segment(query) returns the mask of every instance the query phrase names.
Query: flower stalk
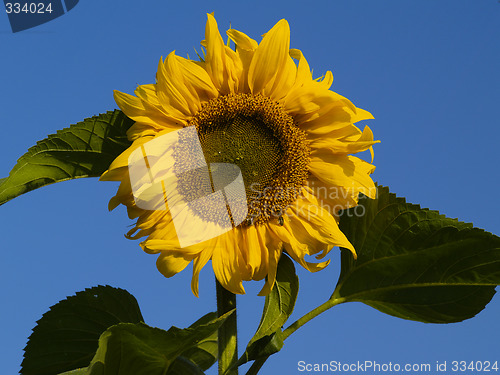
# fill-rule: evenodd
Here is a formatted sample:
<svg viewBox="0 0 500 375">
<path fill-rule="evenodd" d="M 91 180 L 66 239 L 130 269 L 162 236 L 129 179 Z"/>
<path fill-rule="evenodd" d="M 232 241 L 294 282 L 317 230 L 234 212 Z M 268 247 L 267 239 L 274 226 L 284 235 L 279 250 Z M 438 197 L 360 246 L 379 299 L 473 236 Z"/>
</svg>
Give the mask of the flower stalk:
<svg viewBox="0 0 500 375">
<path fill-rule="evenodd" d="M 285 340 L 292 334 L 297 330 L 308 322 L 322 313 L 333 307 L 347 301 L 343 298 L 337 297 L 334 292 L 331 298 L 327 301 L 303 316 L 296 321 L 283 331 L 283 340 Z M 254 362 L 245 375 L 256 375 L 267 360 L 270 356 L 266 356 L 258 359 L 254 361 Z"/>
<path fill-rule="evenodd" d="M 236 367 L 231 369 L 231 366 L 238 360 L 237 341 L 237 317 L 236 311 L 228 317 L 218 330 L 218 371 L 219 375 L 238 375 L 238 368 Z M 231 311 L 236 309 L 236 295 L 226 290 L 216 279 L 217 312 L 219 317 Z"/>
</svg>

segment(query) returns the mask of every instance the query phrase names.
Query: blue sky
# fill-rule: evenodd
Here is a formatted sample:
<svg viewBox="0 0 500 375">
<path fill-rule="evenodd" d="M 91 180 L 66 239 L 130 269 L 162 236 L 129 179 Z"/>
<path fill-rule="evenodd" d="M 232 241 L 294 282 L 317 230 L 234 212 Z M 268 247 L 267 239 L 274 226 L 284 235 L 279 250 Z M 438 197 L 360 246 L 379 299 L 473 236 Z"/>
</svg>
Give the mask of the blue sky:
<svg viewBox="0 0 500 375">
<path fill-rule="evenodd" d="M 214 12 L 222 32 L 231 26 L 257 39 L 283 17 L 291 26 L 291 47 L 302 49 L 316 77 L 331 69 L 335 78 L 332 89 L 375 115 L 369 124 L 380 144 L 375 146 L 375 180 L 411 201 L 499 234 L 498 162 L 500 83 L 500 4 L 495 0 L 426 2 L 420 1 L 260 1 L 248 2 L 212 1 L 129 1 L 105 1 L 82 1 L 67 14 L 39 27 L 12 34 L 6 14 L 0 17 L 0 74 L 2 85 L 0 112 L 2 126 L 0 177 L 7 176 L 18 157 L 38 140 L 84 118 L 116 108 L 112 94 L 114 89 L 131 93 L 138 84 L 153 83 L 159 58 L 174 50 L 180 56 L 193 55 L 203 37 L 207 12 Z M 147 324 L 163 328 L 188 326 L 204 313 L 216 310 L 213 274 L 209 265 L 201 273 L 199 299 L 190 294 L 190 269 L 166 280 L 155 268 L 155 257 L 142 252 L 137 241 L 126 240 L 123 235 L 131 225 L 123 207 L 109 213 L 106 205 L 118 185 L 85 178 L 53 185 L 20 197 L 0 207 L 1 223 L 0 289 L 2 296 L 2 371 L 7 374 L 16 373 L 22 360 L 22 350 L 35 322 L 52 305 L 74 292 L 102 283 L 126 289 L 137 297 Z M 298 374 L 297 361 L 315 362 L 371 360 L 381 363 L 432 363 L 457 360 L 498 360 L 500 301 L 496 296 L 484 311 L 469 321 L 447 325 L 432 325 L 395 319 L 359 303 L 340 305 L 307 324 L 286 341 L 284 349 L 268 361 L 261 374 Z M 339 273 L 338 250 L 332 251 L 332 264 L 321 273 L 311 274 L 297 267 L 301 289 L 292 321 L 323 302 L 331 294 Z M 258 326 L 264 299 L 256 296 L 262 283 L 246 283 L 247 295 L 238 297 L 241 350 Z"/>
</svg>

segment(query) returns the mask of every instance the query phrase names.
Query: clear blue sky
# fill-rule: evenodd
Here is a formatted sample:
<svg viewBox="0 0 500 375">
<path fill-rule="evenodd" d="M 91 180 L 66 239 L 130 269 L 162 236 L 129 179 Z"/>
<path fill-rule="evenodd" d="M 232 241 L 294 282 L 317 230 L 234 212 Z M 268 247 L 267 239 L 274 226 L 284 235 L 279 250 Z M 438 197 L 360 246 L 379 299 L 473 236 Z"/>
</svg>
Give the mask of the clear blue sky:
<svg viewBox="0 0 500 375">
<path fill-rule="evenodd" d="M 382 143 L 375 146 L 375 180 L 410 200 L 500 235 L 498 185 L 500 28 L 500 3 L 494 0 L 414 1 L 389 0 L 381 1 L 212 1 L 81 1 L 73 10 L 52 22 L 13 35 L 6 14 L 0 16 L 1 137 L 0 142 L 0 177 L 6 176 L 19 156 L 38 140 L 81 119 L 116 108 L 111 92 L 115 89 L 131 93 L 138 84 L 153 83 L 159 58 L 175 49 L 178 55 L 193 55 L 203 37 L 207 12 L 214 12 L 222 31 L 231 26 L 257 39 L 283 17 L 290 22 L 292 47 L 302 49 L 316 77 L 331 69 L 335 77 L 333 89 L 375 115 L 369 126 Z M 3 374 L 18 372 L 23 348 L 35 322 L 53 304 L 79 290 L 102 283 L 126 289 L 137 297 L 147 324 L 164 328 L 187 326 L 207 312 L 215 310 L 213 273 L 208 265 L 201 274 L 199 299 L 190 294 L 190 269 L 168 280 L 155 269 L 155 257 L 142 252 L 137 241 L 126 240 L 123 235 L 131 223 L 122 207 L 108 214 L 107 203 L 118 185 L 85 179 L 51 185 L 20 197 L 0 207 L 1 233 L 0 278 L 2 336 L 1 364 Z M 456 360 L 499 360 L 500 299 L 496 296 L 487 308 L 471 321 L 447 325 L 431 325 L 395 319 L 359 303 L 338 306 L 297 331 L 263 369 L 262 374 L 299 374 L 296 361 L 316 362 L 370 360 L 382 363 L 432 363 Z M 332 292 L 338 276 L 339 257 L 335 249 L 330 267 L 313 275 L 298 268 L 301 290 L 292 321 L 323 302 Z M 264 299 L 256 296 L 262 283 L 246 283 L 247 295 L 238 297 L 241 350 L 256 329 Z M 215 374 L 215 365 L 208 373 Z"/>
</svg>

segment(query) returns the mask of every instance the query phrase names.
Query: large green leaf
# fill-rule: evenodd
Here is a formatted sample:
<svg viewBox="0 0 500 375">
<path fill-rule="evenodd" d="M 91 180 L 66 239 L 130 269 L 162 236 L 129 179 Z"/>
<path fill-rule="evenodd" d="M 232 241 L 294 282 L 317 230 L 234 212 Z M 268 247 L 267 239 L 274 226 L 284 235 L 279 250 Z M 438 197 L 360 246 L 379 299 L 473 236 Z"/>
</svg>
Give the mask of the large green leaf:
<svg viewBox="0 0 500 375">
<path fill-rule="evenodd" d="M 88 370 L 87 368 L 79 368 L 81 369 L 77 369 L 66 372 L 57 375 L 86 375 L 86 374 Z"/>
<path fill-rule="evenodd" d="M 181 355 L 176 358 L 170 366 L 167 371 L 166 375 L 203 375 L 204 373 L 201 368 L 188 359 Z"/>
<path fill-rule="evenodd" d="M 175 360 L 190 349 L 197 347 L 200 342 L 212 336 L 224 321 L 234 310 L 218 318 L 215 318 L 203 324 L 198 324 L 194 327 L 183 329 L 172 327 L 167 331 L 161 329 L 150 327 L 142 323 L 135 324 L 123 323 L 111 327 L 101 335 L 97 352 L 89 367 L 88 375 L 165 375 Z M 184 370 L 184 374 L 195 374 L 202 371 L 187 362 Z"/>
<path fill-rule="evenodd" d="M 275 286 L 266 298 L 260 323 L 257 330 L 250 343 L 254 342 L 281 329 L 293 311 L 297 297 L 299 288 L 299 281 L 295 272 L 295 268 L 292 260 L 284 253 L 283 253 L 278 264 L 276 280 Z"/>
<path fill-rule="evenodd" d="M 363 302 L 385 313 L 401 318 L 425 322 L 440 323 L 456 322 L 473 317 L 484 308 L 494 295 L 496 285 L 500 284 L 500 238 L 473 226 L 406 202 L 403 198 L 398 198 L 385 187 L 378 187 L 378 198 L 373 200 L 362 197 L 359 207 L 343 212 L 339 226 L 355 247 L 359 258 L 355 261 L 349 251 L 342 249 L 342 267 L 340 279 L 332 298 Z"/>
<path fill-rule="evenodd" d="M 181 354 L 171 366 L 168 373 L 170 375 L 177 373 L 181 373 L 185 371 L 186 363 L 191 362 L 204 371 L 211 367 L 217 360 L 218 350 L 218 344 L 217 340 L 218 332 L 216 329 L 212 334 L 202 339 L 195 345 L 190 347 L 181 353 Z M 212 312 L 207 314 L 198 320 L 189 327 L 191 329 L 196 330 L 200 327 L 213 321 L 217 318 L 217 312 Z"/>
<path fill-rule="evenodd" d="M 50 308 L 37 323 L 25 349 L 24 359 L 20 373 L 24 375 L 54 375 L 89 365 L 98 347 L 98 341 L 101 334 L 109 327 L 121 322 L 136 323 L 144 321 L 136 300 L 131 294 L 124 290 L 107 286 L 98 286 L 86 290 L 59 302 Z"/>
<path fill-rule="evenodd" d="M 270 355 L 275 353 L 281 349 L 283 345 L 282 327 L 288 319 L 293 311 L 299 288 L 299 282 L 293 262 L 284 252 L 278 264 L 276 282 L 274 287 L 266 298 L 260 324 L 255 334 L 248 344 L 245 352 L 237 363 L 238 366 L 251 360 Z"/>
<path fill-rule="evenodd" d="M 64 129 L 60 130 L 55 134 L 49 136 L 32 147 L 19 159 L 7 178 L 0 179 L 0 205 L 20 195 L 48 184 L 83 177 L 99 177 L 109 166 L 114 159 L 130 145 L 125 133 L 134 122 L 119 110 L 115 110 L 90 118 Z"/>
<path fill-rule="evenodd" d="M 79 368 L 81 369 L 77 369 L 66 372 L 57 375 L 86 375 L 88 370 L 87 368 Z"/>
</svg>

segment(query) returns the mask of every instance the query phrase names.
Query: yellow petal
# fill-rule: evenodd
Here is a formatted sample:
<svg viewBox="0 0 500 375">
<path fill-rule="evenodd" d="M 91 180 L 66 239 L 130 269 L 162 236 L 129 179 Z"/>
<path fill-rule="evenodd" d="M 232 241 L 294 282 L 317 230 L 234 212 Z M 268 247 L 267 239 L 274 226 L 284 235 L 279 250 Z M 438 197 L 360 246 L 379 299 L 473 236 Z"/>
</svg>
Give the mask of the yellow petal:
<svg viewBox="0 0 500 375">
<path fill-rule="evenodd" d="M 315 255 L 322 252 L 321 257 L 323 257 L 330 251 L 333 246 L 328 243 L 318 231 L 314 229 L 306 222 L 296 216 L 297 215 L 289 214 L 285 220 L 284 226 L 288 225 L 287 230 L 295 236 L 299 242 L 307 246 L 307 253 L 296 253 L 297 256 L 303 259 L 307 255 Z"/>
<path fill-rule="evenodd" d="M 354 114 L 355 106 L 346 98 L 334 92 L 322 88 L 320 83 L 313 81 L 300 87 L 292 89 L 286 97 L 284 103 L 285 110 L 294 116 L 302 128 L 309 129 L 313 125 L 306 123 L 325 116 L 328 124 L 336 122 L 347 122 L 352 123 L 351 119 Z"/>
<path fill-rule="evenodd" d="M 222 93 L 229 93 L 236 92 L 240 86 L 240 82 L 243 78 L 243 65 L 238 54 L 229 47 L 225 45 L 224 47 L 225 59 L 225 67 L 226 67 L 224 76 L 226 80 L 226 84 L 227 88 L 222 91 Z"/>
<path fill-rule="evenodd" d="M 156 263 L 158 269 L 165 277 L 169 278 L 181 271 L 190 263 L 191 259 L 186 259 L 182 256 L 177 254 L 174 255 L 162 252 L 159 256 Z"/>
<path fill-rule="evenodd" d="M 165 113 L 153 105 L 134 96 L 114 90 L 114 99 L 120 108 L 128 117 L 137 122 L 150 126 L 155 129 L 162 130 L 168 128 L 173 128 L 174 124 L 180 120 Z"/>
<path fill-rule="evenodd" d="M 312 272 L 314 272 L 327 266 L 330 261 L 319 263 L 310 263 L 305 261 L 304 257 L 309 254 L 309 248 L 307 244 L 299 241 L 291 231 L 289 224 L 287 224 L 285 218 L 285 222 L 283 226 L 275 224 L 269 224 L 269 228 L 283 241 L 283 247 L 292 258 L 298 263 L 306 269 Z M 271 271 L 271 263 L 270 265 L 270 273 Z"/>
<path fill-rule="evenodd" d="M 159 108 L 161 107 L 160 103 L 157 96 L 156 89 L 156 84 L 147 84 L 143 85 L 139 85 L 134 92 L 136 96 L 142 100 L 147 102 Z"/>
<path fill-rule="evenodd" d="M 266 89 L 269 93 L 276 81 L 280 80 L 284 69 L 288 59 L 290 59 L 289 54 L 290 32 L 288 22 L 282 19 L 266 34 L 256 50 L 252 59 L 249 69 L 248 82 L 251 92 L 254 94 L 260 93 Z"/>
<path fill-rule="evenodd" d="M 316 81 L 320 84 L 320 85 L 322 88 L 327 90 L 330 89 L 331 86 L 333 82 L 333 75 L 331 71 L 327 71 L 323 77 L 322 78 L 322 79 Z"/>
<path fill-rule="evenodd" d="M 134 219 L 138 217 L 144 213 L 144 210 L 137 207 L 134 201 L 133 196 L 131 193 L 130 198 L 132 202 L 119 202 L 127 206 L 127 212 L 129 219 Z"/>
<path fill-rule="evenodd" d="M 179 69 L 179 73 L 183 79 L 187 89 L 192 96 L 191 99 L 196 103 L 198 110 L 201 108 L 201 103 L 207 102 L 209 100 L 218 96 L 218 92 L 205 69 L 195 62 L 175 55 Z"/>
<path fill-rule="evenodd" d="M 136 140 L 123 152 L 119 156 L 113 160 L 108 169 L 100 178 L 101 181 L 121 181 L 123 177 L 123 170 L 117 171 L 120 169 L 128 169 L 129 158 L 133 151 L 134 151 L 142 145 L 152 139 L 154 137 L 144 137 Z"/>
<path fill-rule="evenodd" d="M 330 207 L 324 207 L 313 193 L 304 188 L 303 193 L 304 196 L 301 200 L 298 205 L 292 205 L 291 210 L 296 217 L 299 223 L 309 235 L 322 243 L 332 246 L 336 246 L 350 249 L 356 256 L 354 248 L 344 234 L 339 228 L 336 220 Z M 318 251 L 310 253 L 314 254 Z M 322 256 L 326 255 L 325 252 Z"/>
<path fill-rule="evenodd" d="M 296 254 L 300 254 L 300 257 L 303 258 L 303 256 L 308 255 L 308 248 L 306 244 L 302 243 L 295 237 L 293 233 L 290 232 L 289 224 L 287 224 L 285 218 L 283 226 L 276 224 L 268 223 L 269 227 L 272 232 L 282 241 L 284 246 L 289 246 L 293 249 Z"/>
<path fill-rule="evenodd" d="M 310 175 L 308 179 L 308 184 L 307 186 L 318 201 L 319 205 L 327 208 L 330 214 L 333 215 L 338 224 L 339 218 L 338 214 L 341 209 L 342 210 L 356 206 L 358 203 L 358 199 L 359 191 L 352 189 L 348 190 L 339 186 L 333 186 L 319 179 L 315 175 Z"/>
<path fill-rule="evenodd" d="M 230 29 L 226 31 L 226 33 L 231 40 L 236 44 L 236 50 L 240 49 L 244 50 L 251 51 L 255 50 L 258 46 L 258 43 L 253 39 L 249 37 L 245 34 L 244 33 L 234 29 Z"/>
<path fill-rule="evenodd" d="M 205 30 L 205 43 L 206 49 L 205 64 L 205 68 L 217 90 L 224 95 L 235 91 L 238 86 L 238 70 L 241 75 L 241 65 L 235 52 L 225 45 L 219 32 L 216 20 L 211 14 L 207 14 L 207 22 Z"/>
<path fill-rule="evenodd" d="M 155 211 L 147 211 L 139 217 L 135 225 L 126 235 L 127 238 L 132 239 L 137 239 L 145 236 L 149 236 L 147 241 L 144 241 L 141 245 L 142 249 L 151 254 L 155 254 L 163 250 L 169 249 L 170 242 L 176 240 L 175 233 L 175 228 L 172 222 L 172 217 L 168 211 L 153 210 Z M 149 240 L 150 244 L 156 238 L 160 238 L 162 246 L 155 249 L 149 248 L 145 245 Z M 174 242 L 174 246 L 178 246 L 178 242 Z"/>
<path fill-rule="evenodd" d="M 134 200 L 131 192 L 129 175 L 127 168 L 124 173 L 124 176 L 121 183 L 115 196 L 111 198 L 108 204 L 108 210 L 110 211 L 116 208 L 120 204 L 124 204 L 124 205 L 132 207 L 136 204 Z M 127 210 L 130 208 L 127 206 Z"/>
<path fill-rule="evenodd" d="M 352 121 L 353 123 L 364 120 L 370 119 L 374 119 L 373 115 L 369 112 L 363 109 L 356 107 L 355 111 L 355 115 L 353 117 Z"/>
<path fill-rule="evenodd" d="M 320 151 L 319 149 L 311 159 L 309 165 L 310 171 L 319 179 L 327 183 L 335 186 L 339 186 L 348 190 L 356 190 L 366 195 L 371 198 L 375 198 L 376 194 L 376 186 L 369 175 L 375 170 L 375 166 L 351 155 L 339 154 L 333 154 L 326 150 Z"/>
<path fill-rule="evenodd" d="M 281 245 L 277 250 L 269 253 L 269 258 L 268 273 L 266 281 L 262 289 L 258 294 L 260 296 L 267 296 L 271 291 L 274 286 L 276 279 L 278 262 L 281 256 L 282 250 Z"/>
<path fill-rule="evenodd" d="M 267 86 L 262 93 L 267 96 L 276 101 L 280 101 L 287 95 L 291 88 L 294 84 L 296 77 L 297 71 L 297 67 L 291 57 L 287 56 L 275 80 L 273 86 L 269 89 Z"/>
<path fill-rule="evenodd" d="M 226 32 L 229 37 L 236 45 L 236 52 L 241 63 L 241 68 L 242 70 L 239 82 L 238 88 L 238 92 L 243 93 L 249 93 L 250 89 L 248 85 L 248 72 L 252 58 L 253 58 L 254 52 L 258 46 L 257 42 L 243 33 L 234 29 L 230 29 Z"/>
<path fill-rule="evenodd" d="M 232 239 L 231 232 L 227 232 L 230 233 L 219 236 L 219 246 L 213 249 L 212 262 L 212 266 L 216 277 L 220 284 L 226 289 L 236 294 L 246 294 L 242 284 L 242 280 L 243 280 L 239 271 L 240 269 L 238 263 L 238 255 L 239 249 L 235 248 Z"/>
<path fill-rule="evenodd" d="M 329 128 L 333 129 L 326 133 L 325 129 L 321 129 L 321 132 L 311 132 L 307 131 L 307 137 L 310 142 L 314 142 L 322 140 L 326 138 L 331 139 L 346 139 L 349 137 L 357 136 L 358 138 L 362 133 L 358 127 L 351 123 L 345 123 L 341 124 L 337 123 L 338 124 L 330 126 L 326 125 L 325 128 Z"/>
<path fill-rule="evenodd" d="M 303 246 L 297 246 L 297 243 L 303 243 L 299 239 L 296 243 L 292 242 L 288 243 L 284 243 L 284 250 L 299 264 L 307 270 L 311 272 L 316 272 L 325 268 L 331 262 L 329 260 L 322 262 L 309 262 L 305 260 L 305 256 L 309 255 L 309 249 L 315 249 L 315 252 L 323 252 L 325 255 L 329 250 L 326 244 L 323 244 L 311 238 L 304 239 Z M 288 231 L 290 231 L 293 229 L 289 226 Z M 293 235 L 297 235 L 294 232 Z"/>
<path fill-rule="evenodd" d="M 195 259 L 193 265 L 193 274 L 191 284 L 191 288 L 193 293 L 197 298 L 199 295 L 199 274 L 201 270 L 212 257 L 213 251 L 214 246 L 207 246 L 204 250 L 200 252 L 198 256 Z M 214 245 L 218 244 L 215 240 Z"/>
<path fill-rule="evenodd" d="M 255 263 L 255 258 L 260 256 L 260 250 L 258 254 L 253 254 L 254 246 L 255 242 L 252 241 L 249 237 L 248 229 L 251 228 L 244 227 L 240 227 L 235 233 L 237 237 L 236 240 L 239 246 L 241 257 L 240 268 L 242 268 L 244 274 L 248 277 L 243 277 L 244 280 L 251 280 L 253 275 Z"/>
<path fill-rule="evenodd" d="M 224 74 L 225 66 L 224 61 L 225 57 L 224 48 L 224 43 L 218 29 L 216 21 L 212 14 L 207 14 L 207 21 L 205 31 L 205 39 L 207 52 L 205 57 L 206 69 L 213 83 L 218 90 L 222 91 L 224 84 Z"/>
<path fill-rule="evenodd" d="M 233 243 L 232 248 L 237 249 L 237 262 L 240 275 L 243 281 L 248 281 L 252 280 L 254 270 L 250 262 L 255 263 L 255 254 L 251 254 L 255 248 L 251 248 L 251 245 L 246 239 L 244 232 L 246 232 L 246 228 L 239 228 L 233 231 Z"/>
<path fill-rule="evenodd" d="M 290 56 L 295 59 L 299 61 L 298 63 L 296 79 L 295 78 L 294 88 L 299 88 L 305 84 L 309 83 L 313 80 L 311 70 L 307 61 L 300 50 L 296 49 L 290 49 Z"/>
<path fill-rule="evenodd" d="M 330 245 L 317 230 L 313 229 L 309 224 L 293 214 L 287 214 L 287 216 L 284 220 L 284 225 L 289 232 L 292 233 L 299 242 L 307 246 L 307 253 L 298 253 L 295 255 L 305 261 L 305 255 L 315 255 L 320 252 L 323 258 L 330 250 L 333 245 Z"/>
<path fill-rule="evenodd" d="M 289 256 L 294 260 L 303 267 L 310 272 L 316 272 L 321 270 L 325 268 L 329 265 L 330 261 L 330 260 L 325 261 L 316 263 L 312 262 L 308 262 L 306 261 L 296 253 L 292 246 L 288 244 L 284 244 L 284 248 Z"/>
<path fill-rule="evenodd" d="M 257 230 L 253 224 L 241 231 L 243 235 L 244 241 L 248 250 L 247 258 L 247 262 L 251 276 L 252 278 L 256 270 L 258 270 L 261 266 L 264 260 L 267 264 L 267 259 L 262 257 L 265 255 L 259 242 L 259 237 L 257 233 Z"/>
<path fill-rule="evenodd" d="M 322 152 L 326 149 L 331 151 L 333 153 L 351 154 L 361 152 L 370 149 L 372 154 L 372 162 L 373 160 L 373 152 L 372 145 L 381 141 L 373 140 L 373 134 L 370 128 L 366 126 L 362 134 L 358 135 L 350 140 L 346 139 L 332 138 L 325 136 L 321 138 L 316 138 L 309 143 L 312 151 L 310 155 L 314 155 L 318 151 Z"/>
<path fill-rule="evenodd" d="M 297 121 L 299 121 L 301 128 L 309 134 L 323 135 L 349 126 L 353 123 L 367 119 L 371 119 L 374 117 L 368 112 L 354 107 L 347 103 L 347 99 L 343 99 L 335 105 L 328 107 L 326 106 L 318 110 L 317 112 L 307 116 L 297 116 Z"/>
<path fill-rule="evenodd" d="M 195 114 L 197 109 L 188 103 L 191 101 L 186 95 L 190 96 L 183 86 L 183 83 L 176 62 L 174 52 L 172 52 L 167 57 L 164 62 L 161 58 L 158 65 L 157 78 L 157 95 L 164 111 L 179 119 L 186 119 Z"/>
<path fill-rule="evenodd" d="M 155 136 L 162 130 L 143 123 L 136 122 L 126 131 L 127 137 L 130 141 L 135 141 L 141 138 L 150 138 Z M 179 124 L 180 125 L 173 125 L 171 130 L 179 129 L 183 126 Z"/>
<path fill-rule="evenodd" d="M 246 246 L 248 252 L 247 257 L 247 264 L 249 269 L 250 279 L 257 280 L 263 279 L 268 274 L 268 269 L 269 253 L 276 250 L 278 248 L 278 244 L 274 243 L 277 241 L 270 241 L 266 236 L 266 231 L 258 230 L 264 226 L 259 225 L 257 226 L 253 225 L 245 228 L 241 231 L 243 235 L 243 240 Z"/>
</svg>

